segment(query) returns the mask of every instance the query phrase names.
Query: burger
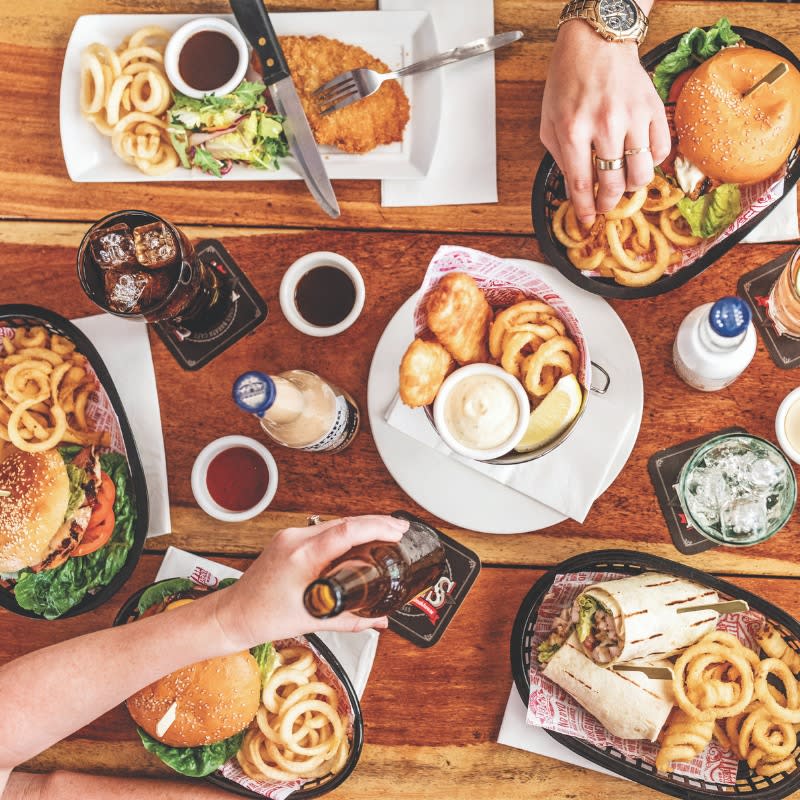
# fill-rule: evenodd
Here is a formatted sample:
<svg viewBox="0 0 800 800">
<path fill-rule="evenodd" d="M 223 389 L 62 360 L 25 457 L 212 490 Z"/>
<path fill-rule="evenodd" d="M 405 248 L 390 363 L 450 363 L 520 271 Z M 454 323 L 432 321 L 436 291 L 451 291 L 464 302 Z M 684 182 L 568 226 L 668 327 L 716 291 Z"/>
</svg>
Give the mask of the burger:
<svg viewBox="0 0 800 800">
<path fill-rule="evenodd" d="M 0 498 L 0 585 L 13 592 L 19 606 L 51 619 L 61 615 L 81 601 L 87 595 L 107 584 L 123 565 L 132 544 L 136 516 L 129 485 L 127 463 L 122 455 L 114 453 L 99 455 L 93 447 L 65 447 L 41 452 L 30 452 L 12 449 L 0 463 L 0 486 L 9 494 Z"/>
<path fill-rule="evenodd" d="M 275 652 L 270 643 L 252 649 L 195 663 L 168 674 L 139 691 L 127 700 L 128 711 L 138 726 L 138 732 L 146 749 L 158 756 L 164 763 L 180 773 L 192 777 L 202 777 L 215 771 L 239 751 L 245 731 L 256 715 L 260 704 L 262 686 L 277 664 Z M 177 608 L 207 594 L 210 590 L 180 577 L 155 584 L 142 593 L 134 615 L 138 619 Z M 223 589 L 230 581 L 219 584 Z"/>
<path fill-rule="evenodd" d="M 687 195 L 677 205 L 693 235 L 708 238 L 718 235 L 741 214 L 741 186 L 762 182 L 779 175 L 800 136 L 800 72 L 789 62 L 773 52 L 747 46 L 724 18 L 708 30 L 694 28 L 682 37 L 675 51 L 664 57 L 654 71 L 653 78 L 656 88 L 664 101 L 673 136 L 673 150 L 660 167 L 661 171 Z M 776 80 L 744 96 L 759 80 L 782 63 L 786 71 Z"/>
</svg>

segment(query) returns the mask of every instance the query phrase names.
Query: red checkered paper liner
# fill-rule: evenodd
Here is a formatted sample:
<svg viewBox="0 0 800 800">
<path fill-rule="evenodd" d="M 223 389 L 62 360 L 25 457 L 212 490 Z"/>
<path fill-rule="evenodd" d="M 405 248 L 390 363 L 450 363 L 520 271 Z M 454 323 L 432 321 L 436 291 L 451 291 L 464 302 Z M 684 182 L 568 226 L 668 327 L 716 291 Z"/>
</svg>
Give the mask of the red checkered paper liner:
<svg viewBox="0 0 800 800">
<path fill-rule="evenodd" d="M 537 647 L 551 632 L 554 620 L 564 608 L 570 606 L 583 589 L 596 583 L 630 576 L 609 572 L 576 572 L 556 576 L 552 586 L 542 601 L 534 628 L 530 672 L 530 692 L 526 720 L 527 724 L 581 739 L 601 749 L 612 747 L 629 760 L 639 759 L 654 766 L 659 745 L 645 740 L 627 740 L 613 736 L 573 698 L 542 674 L 537 658 Z M 735 785 L 739 761 L 733 754 L 712 740 L 703 753 L 690 762 L 673 762 L 673 772 L 701 780 L 729 785 Z M 723 615 L 716 628 L 734 634 L 743 644 L 758 652 L 754 636 L 766 621 L 761 613 L 752 610 L 744 613 Z"/>
<path fill-rule="evenodd" d="M 414 334 L 418 337 L 435 338 L 427 326 L 426 313 L 427 296 L 443 276 L 452 272 L 462 272 L 470 275 L 484 293 L 490 305 L 496 310 L 518 302 L 520 291 L 529 299 L 542 301 L 552 306 L 564 323 L 570 336 L 578 347 L 581 355 L 577 378 L 583 387 L 589 387 L 591 380 L 591 370 L 589 354 L 581 326 L 574 312 L 558 294 L 528 266 L 523 266 L 474 249 L 455 246 L 441 246 L 435 254 L 426 271 L 414 311 Z"/>
<path fill-rule="evenodd" d="M 117 415 L 112 405 L 111 400 L 91 365 L 88 361 L 84 366 L 88 374 L 93 377 L 97 388 L 89 395 L 86 410 L 87 421 L 91 431 L 109 431 L 111 444 L 109 448 L 100 447 L 96 448 L 101 453 L 107 450 L 119 453 L 127 458 L 124 439 Z M 7 337 L 13 341 L 16 334 L 16 328 L 3 325 L 0 329 L 0 339 Z"/>
<path fill-rule="evenodd" d="M 783 187 L 786 170 L 785 165 L 777 174 L 765 180 L 749 185 L 740 185 L 741 205 L 742 210 L 738 217 L 725 229 L 714 238 L 705 239 L 696 245 L 681 249 L 681 260 L 676 264 L 671 265 L 666 269 L 666 274 L 673 274 L 695 262 L 701 257 L 712 247 L 726 238 L 747 223 L 766 208 L 772 205 L 783 197 Z M 597 271 L 584 271 L 583 274 L 596 277 L 601 274 Z"/>
<path fill-rule="evenodd" d="M 319 680 L 333 687 L 337 692 L 339 700 L 338 709 L 340 715 L 348 721 L 346 734 L 352 744 L 353 727 L 355 716 L 345 688 L 330 666 L 313 645 L 303 636 L 275 641 L 273 645 L 277 651 L 291 647 L 303 647 L 313 651 L 317 664 L 317 673 Z M 300 779 L 292 782 L 270 782 L 253 780 L 243 772 L 235 756 L 225 763 L 217 772 L 226 778 L 260 795 L 273 800 L 283 800 L 302 787 L 308 781 Z"/>
</svg>

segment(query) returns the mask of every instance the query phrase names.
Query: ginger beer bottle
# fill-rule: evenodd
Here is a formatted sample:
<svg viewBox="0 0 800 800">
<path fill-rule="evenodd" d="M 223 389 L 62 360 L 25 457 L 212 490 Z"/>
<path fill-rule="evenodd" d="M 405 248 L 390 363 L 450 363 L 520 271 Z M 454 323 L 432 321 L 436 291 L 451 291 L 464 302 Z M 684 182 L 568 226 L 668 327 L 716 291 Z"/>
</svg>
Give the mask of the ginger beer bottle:
<svg viewBox="0 0 800 800">
<path fill-rule="evenodd" d="M 376 541 L 355 547 L 329 565 L 320 577 L 309 585 L 304 594 L 304 604 L 310 614 L 318 618 L 327 618 L 349 610 L 362 617 L 382 616 L 400 608 L 434 584 L 444 572 L 446 565 L 445 551 L 436 533 L 426 525 L 412 521 L 409 528 L 398 543 Z"/>
</svg>

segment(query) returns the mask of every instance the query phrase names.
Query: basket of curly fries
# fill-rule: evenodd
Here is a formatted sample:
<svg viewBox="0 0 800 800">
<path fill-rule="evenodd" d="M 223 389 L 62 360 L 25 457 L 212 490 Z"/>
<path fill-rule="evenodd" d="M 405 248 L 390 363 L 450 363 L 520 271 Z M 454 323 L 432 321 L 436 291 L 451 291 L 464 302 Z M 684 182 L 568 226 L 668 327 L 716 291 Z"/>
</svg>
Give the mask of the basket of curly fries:
<svg viewBox="0 0 800 800">
<path fill-rule="evenodd" d="M 442 435 L 441 425 L 435 422 L 434 408 L 438 397 L 466 366 L 486 365 L 527 398 L 522 411 L 525 433 L 521 440 L 501 455 L 477 459 L 499 464 L 516 464 L 544 455 L 565 440 L 584 411 L 591 378 L 591 364 L 587 345 L 578 319 L 563 299 L 532 269 L 469 248 L 441 247 L 433 258 L 424 277 L 415 310 L 413 338 L 400 364 L 399 392 L 402 402 L 411 407 L 422 407 Z M 516 405 L 509 412 L 500 395 L 475 387 L 471 394 L 464 393 L 456 410 L 463 416 L 455 422 L 476 431 L 497 421 L 506 424 L 509 413 L 518 414 Z"/>
<path fill-rule="evenodd" d="M 764 219 L 800 178 L 800 112 L 797 97 L 800 60 L 779 41 L 758 31 L 732 26 L 725 17 L 706 29 L 694 28 L 661 44 L 642 59 L 662 100 L 672 137 L 672 152 L 656 169 L 650 185 L 625 193 L 614 209 L 598 215 L 592 226 L 582 226 L 566 193 L 563 173 L 547 153 L 536 175 L 532 195 L 532 217 L 537 238 L 547 260 L 578 286 L 603 296 L 630 299 L 659 295 L 683 284 L 713 264 Z M 766 62 L 762 75 L 774 64 L 782 62 L 790 75 L 765 94 L 754 93 L 743 103 L 741 83 Z"/>
<path fill-rule="evenodd" d="M 800 789 L 798 733 L 800 726 L 800 624 L 781 610 L 758 597 L 707 574 L 668 560 L 625 551 L 594 551 L 563 562 L 537 581 L 519 610 L 512 635 L 512 667 L 518 689 L 527 706 L 527 724 L 546 729 L 557 741 L 601 766 L 663 792 L 687 799 L 742 794 L 762 798 L 782 798 Z"/>
</svg>

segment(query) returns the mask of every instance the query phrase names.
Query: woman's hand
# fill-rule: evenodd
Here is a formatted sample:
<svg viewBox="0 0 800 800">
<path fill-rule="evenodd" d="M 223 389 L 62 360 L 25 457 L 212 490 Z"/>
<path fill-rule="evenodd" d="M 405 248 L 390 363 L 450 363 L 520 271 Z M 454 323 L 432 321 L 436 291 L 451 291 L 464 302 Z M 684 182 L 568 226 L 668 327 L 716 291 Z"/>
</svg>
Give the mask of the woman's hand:
<svg viewBox="0 0 800 800">
<path fill-rule="evenodd" d="M 285 529 L 279 532 L 238 582 L 218 595 L 217 618 L 224 632 L 238 649 L 245 649 L 265 641 L 284 638 L 319 630 L 358 631 L 372 627 L 383 628 L 387 626 L 387 618 L 366 619 L 347 612 L 330 619 L 317 619 L 308 614 L 303 604 L 303 594 L 306 586 L 318 577 L 329 563 L 355 546 L 375 540 L 398 542 L 408 527 L 409 522 L 391 517 L 373 515 L 334 520 L 315 526 Z"/>
<path fill-rule="evenodd" d="M 649 184 L 653 177 L 653 167 L 668 156 L 671 146 L 671 138 L 663 104 L 646 72 L 640 64 L 635 43 L 607 42 L 582 20 L 572 20 L 561 26 L 551 60 L 544 92 L 540 134 L 540 138 L 565 175 L 568 192 L 578 217 L 586 225 L 593 223 L 596 213 L 603 213 L 614 208 L 625 190 L 630 191 Z M 597 158 L 606 160 L 623 159 L 623 166 L 618 169 L 597 170 L 598 193 L 594 196 L 595 173 L 592 154 L 593 147 Z"/>
</svg>

